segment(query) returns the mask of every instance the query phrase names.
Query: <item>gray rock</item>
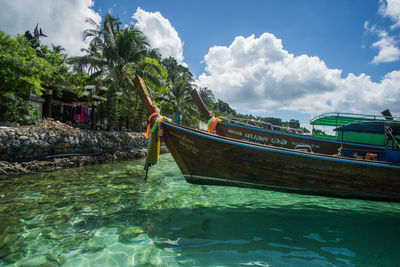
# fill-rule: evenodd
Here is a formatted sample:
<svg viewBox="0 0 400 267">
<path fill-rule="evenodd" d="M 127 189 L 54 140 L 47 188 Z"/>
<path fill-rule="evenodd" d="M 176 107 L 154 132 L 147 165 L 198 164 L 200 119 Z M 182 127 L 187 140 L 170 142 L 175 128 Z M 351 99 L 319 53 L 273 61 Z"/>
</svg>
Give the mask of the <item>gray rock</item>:
<svg viewBox="0 0 400 267">
<path fill-rule="evenodd" d="M 87 244 L 87 247 L 86 247 L 89 252 L 96 252 L 105 248 L 106 246 L 106 245 L 103 239 L 99 237 L 95 237 L 91 239 L 90 239 Z"/>
<path fill-rule="evenodd" d="M 40 134 L 40 139 L 44 141 L 46 141 L 48 138 L 48 133 L 44 132 L 45 133 Z"/>
<path fill-rule="evenodd" d="M 24 141 L 29 139 L 29 137 L 25 135 L 21 135 L 20 137 L 19 135 L 19 140 Z"/>
<path fill-rule="evenodd" d="M 129 149 L 145 147 L 147 143 L 143 133 L 128 133 L 124 132 L 120 133 L 114 131 L 110 132 L 96 132 L 77 129 L 61 123 L 48 120 L 43 127 L 36 127 L 0 128 L 0 160 L 8 164 L 0 164 L 0 175 L 17 174 L 59 168 L 72 167 L 82 165 L 96 164 L 105 162 L 145 156 L 145 152 L 135 149 L 129 152 L 125 152 Z M 31 160 L 51 155 L 70 153 L 83 154 L 106 151 L 110 150 L 120 150 L 124 152 L 102 154 L 97 156 L 56 159 L 37 161 L 32 161 L 22 165 L 15 163 L 9 163 L 5 161 L 27 160 Z"/>
</svg>

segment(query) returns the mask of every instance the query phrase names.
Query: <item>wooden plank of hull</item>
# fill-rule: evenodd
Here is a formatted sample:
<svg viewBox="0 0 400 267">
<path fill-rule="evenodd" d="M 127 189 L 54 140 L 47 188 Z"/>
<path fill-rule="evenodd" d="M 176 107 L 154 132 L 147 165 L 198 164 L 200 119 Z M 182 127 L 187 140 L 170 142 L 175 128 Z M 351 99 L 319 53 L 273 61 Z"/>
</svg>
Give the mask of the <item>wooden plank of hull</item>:
<svg viewBox="0 0 400 267">
<path fill-rule="evenodd" d="M 232 124 L 230 123 L 221 122 L 217 124 L 216 131 L 218 135 L 240 140 L 268 145 L 293 149 L 298 145 L 308 145 L 312 148 L 313 152 L 325 154 L 337 154 L 338 150 L 341 146 L 341 142 L 339 141 L 320 138 L 302 135 L 286 133 L 273 130 L 262 129 L 255 127 Z M 383 152 L 386 150 L 381 146 L 377 146 L 343 142 L 343 148 L 350 149 L 361 151 L 375 152 Z"/>
<path fill-rule="evenodd" d="M 254 144 L 208 134 L 169 123 L 164 123 L 164 137 L 168 147 L 185 177 L 191 183 L 215 185 L 231 185 L 243 187 L 251 187 L 301 193 L 376 200 L 393 201 L 400 202 L 400 165 L 356 160 L 318 154 L 304 153 L 282 148 Z"/>
</svg>

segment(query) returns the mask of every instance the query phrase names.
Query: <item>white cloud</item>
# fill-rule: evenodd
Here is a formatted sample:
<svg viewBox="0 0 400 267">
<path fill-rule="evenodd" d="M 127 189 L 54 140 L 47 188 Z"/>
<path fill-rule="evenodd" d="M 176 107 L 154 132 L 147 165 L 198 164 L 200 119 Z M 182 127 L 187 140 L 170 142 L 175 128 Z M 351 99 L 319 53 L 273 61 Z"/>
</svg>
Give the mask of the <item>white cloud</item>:
<svg viewBox="0 0 400 267">
<path fill-rule="evenodd" d="M 391 27 L 392 30 L 396 28 L 400 27 L 400 1 L 398 0 L 380 0 L 380 4 L 379 11 L 380 14 L 386 17 L 389 17 L 394 23 Z"/>
<path fill-rule="evenodd" d="M 39 26 L 48 37 L 42 38 L 41 42 L 50 45 L 51 43 L 64 47 L 69 55 L 81 55 L 80 48 L 87 47 L 87 43 L 82 40 L 82 32 L 91 26 L 84 21 L 89 17 L 99 22 L 101 19 L 100 15 L 93 10 L 93 0 L 42 0 L 38 1 L 24 0 L 16 0 L 12 1 L 4 0 L 0 0 L 0 29 L 8 34 L 23 34 L 28 30 L 32 32 L 38 22 Z"/>
<path fill-rule="evenodd" d="M 373 58 L 372 63 L 379 64 L 379 63 L 392 62 L 398 61 L 400 58 L 400 50 L 396 45 L 395 39 L 391 36 L 383 36 L 385 37 L 381 37 L 381 39 L 374 43 L 373 44 L 372 46 L 378 48 L 379 52 L 378 55 Z"/>
<path fill-rule="evenodd" d="M 381 63 L 394 62 L 400 60 L 400 49 L 397 47 L 395 38 L 389 35 L 386 31 L 382 29 L 378 29 L 376 25 L 370 26 L 367 20 L 364 25 L 364 29 L 369 33 L 374 34 L 379 36 L 379 40 L 372 44 L 372 47 L 377 48 L 379 52 L 373 59 L 371 63 L 377 64 Z"/>
<path fill-rule="evenodd" d="M 377 113 L 386 108 L 391 108 L 394 113 L 400 113 L 400 107 L 397 100 L 400 99 L 400 71 L 394 71 L 386 75 L 380 83 L 372 82 L 369 76 L 362 74 L 358 76 L 350 73 L 346 78 L 342 78 L 342 71 L 338 69 L 329 69 L 321 58 L 304 55 L 296 56 L 283 49 L 282 42 L 272 34 L 264 33 L 258 39 L 253 35 L 247 38 L 237 37 L 229 47 L 221 46 L 212 47 L 204 58 L 206 65 L 206 72 L 199 76 L 199 85 L 213 90 L 217 98 L 223 99 L 237 109 L 245 109 L 251 112 L 268 112 L 278 110 L 286 110 L 301 111 L 313 114 L 336 111 L 364 113 Z"/>
<path fill-rule="evenodd" d="M 168 19 L 163 17 L 160 12 L 147 12 L 139 7 L 133 15 L 132 18 L 136 20 L 135 27 L 144 33 L 146 37 L 147 37 L 152 48 L 157 48 L 163 57 L 173 57 L 181 64 L 187 66 L 183 61 L 184 60 L 183 51 L 183 44 L 176 30 L 171 24 Z"/>
<path fill-rule="evenodd" d="M 367 33 L 373 34 L 379 37 L 378 41 L 374 42 L 371 47 L 378 49 L 378 54 L 373 58 L 372 63 L 377 64 L 381 63 L 394 62 L 400 60 L 400 50 L 395 36 L 391 35 L 384 29 L 380 29 L 375 25 L 369 25 L 369 21 L 365 21 L 364 28 Z M 378 13 L 384 17 L 390 18 L 394 23 L 389 29 L 393 30 L 400 27 L 400 0 L 380 0 Z"/>
</svg>

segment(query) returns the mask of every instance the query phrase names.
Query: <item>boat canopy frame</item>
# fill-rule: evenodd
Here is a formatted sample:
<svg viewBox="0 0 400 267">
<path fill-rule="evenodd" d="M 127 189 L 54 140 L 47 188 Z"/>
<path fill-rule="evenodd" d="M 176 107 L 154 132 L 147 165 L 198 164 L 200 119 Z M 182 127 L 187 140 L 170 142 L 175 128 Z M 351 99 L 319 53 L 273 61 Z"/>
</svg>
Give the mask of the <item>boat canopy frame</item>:
<svg viewBox="0 0 400 267">
<path fill-rule="evenodd" d="M 385 116 L 381 115 L 369 115 L 363 114 L 347 113 L 333 112 L 331 113 L 324 113 L 318 116 L 311 119 L 310 124 L 314 126 L 314 125 L 325 126 L 332 126 L 337 127 L 351 123 L 359 121 L 386 121 L 389 119 Z M 391 117 L 391 120 L 400 121 L 400 117 Z"/>
<path fill-rule="evenodd" d="M 229 123 L 241 124 L 242 125 L 254 127 L 258 127 L 269 130 L 276 130 L 289 132 L 293 132 L 297 134 L 304 134 L 304 130 L 297 128 L 293 128 L 281 126 L 276 125 L 268 122 L 246 118 L 220 116 L 221 119 Z"/>
</svg>

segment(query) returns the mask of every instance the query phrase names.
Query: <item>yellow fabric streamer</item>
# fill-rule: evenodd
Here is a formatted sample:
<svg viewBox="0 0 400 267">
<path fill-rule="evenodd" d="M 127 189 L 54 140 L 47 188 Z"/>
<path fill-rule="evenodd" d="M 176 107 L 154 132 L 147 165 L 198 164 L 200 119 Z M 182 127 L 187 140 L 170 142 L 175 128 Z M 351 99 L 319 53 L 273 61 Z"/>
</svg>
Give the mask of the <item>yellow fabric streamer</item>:
<svg viewBox="0 0 400 267">
<path fill-rule="evenodd" d="M 160 153 L 160 146 L 161 142 L 160 138 L 162 135 L 161 130 L 161 124 L 165 121 L 171 121 L 165 116 L 161 116 L 163 117 L 158 118 L 154 124 L 154 125 L 150 131 L 149 129 L 150 139 L 149 144 L 148 153 L 146 161 L 146 165 L 151 164 L 149 165 L 155 164 L 158 162 Z"/>
</svg>

